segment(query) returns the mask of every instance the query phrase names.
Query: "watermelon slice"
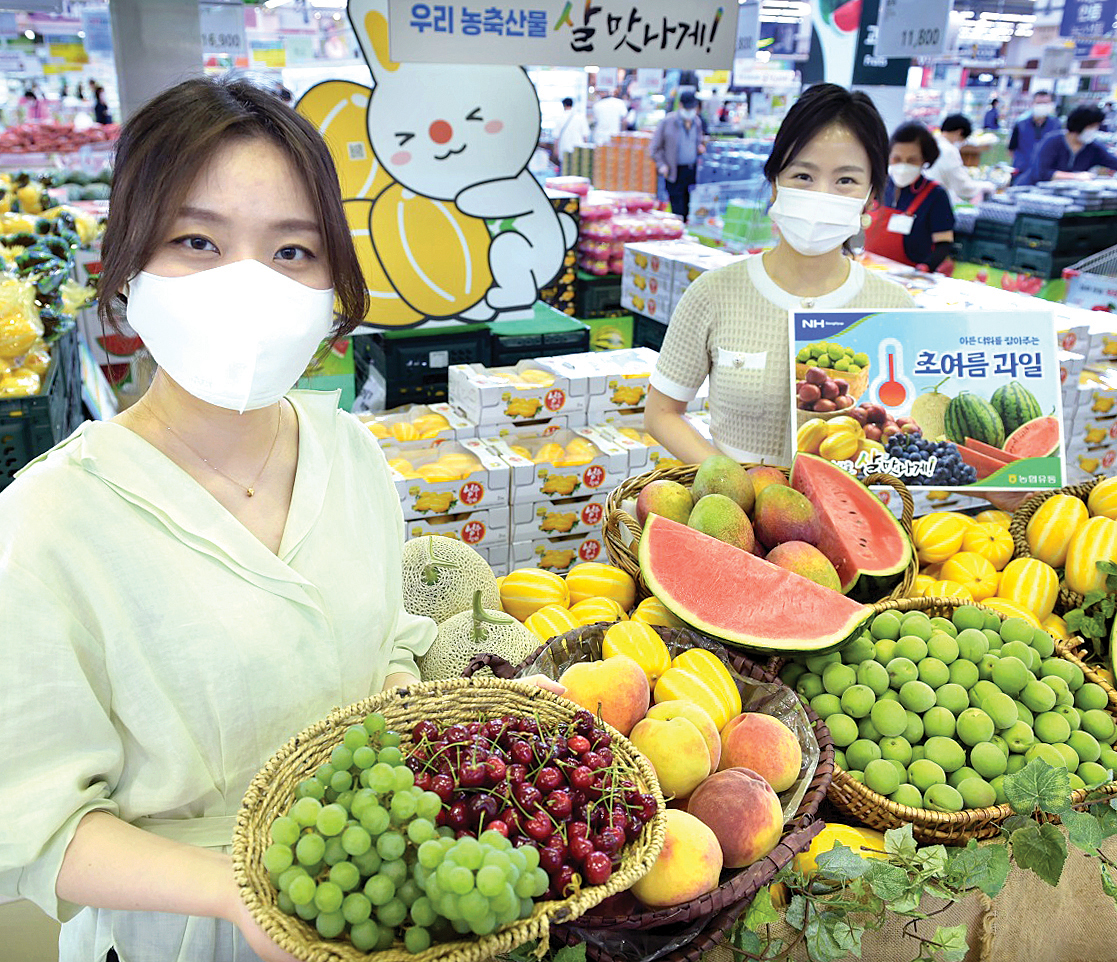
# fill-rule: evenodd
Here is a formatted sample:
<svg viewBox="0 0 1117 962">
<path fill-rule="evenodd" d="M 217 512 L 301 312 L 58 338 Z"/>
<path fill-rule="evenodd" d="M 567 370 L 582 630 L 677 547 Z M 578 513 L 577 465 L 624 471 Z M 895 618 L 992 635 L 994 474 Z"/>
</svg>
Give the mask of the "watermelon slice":
<svg viewBox="0 0 1117 962">
<path fill-rule="evenodd" d="M 1019 456 L 1010 454 L 1006 452 L 1001 448 L 997 448 L 975 439 L 967 437 L 963 446 L 984 455 L 1003 464 L 1011 463 L 1012 461 L 1021 460 Z"/>
<path fill-rule="evenodd" d="M 977 480 L 983 480 L 1001 468 L 1006 466 L 1009 462 L 992 457 L 982 452 L 966 446 L 958 446 L 960 456 L 965 463 L 974 467 Z"/>
<path fill-rule="evenodd" d="M 807 454 L 798 454 L 794 461 L 790 478 L 791 485 L 812 501 L 821 522 L 822 535 L 817 547 L 829 558 L 839 576 L 843 593 L 858 601 L 875 602 L 886 596 L 901 580 L 912 559 L 912 547 L 909 537 L 891 511 L 862 483 L 839 467 L 822 458 Z"/>
<path fill-rule="evenodd" d="M 846 642 L 868 619 L 872 610 L 834 591 L 687 526 L 652 513 L 646 522 L 638 545 L 642 576 L 655 596 L 677 617 L 701 632 L 750 650 L 785 654 L 825 652 Z"/>
<path fill-rule="evenodd" d="M 1051 456 L 1057 453 L 1060 440 L 1060 426 L 1059 419 L 1053 416 L 1044 416 L 1028 421 L 1015 430 L 1005 441 L 1004 450 L 1008 453 L 1022 458 Z"/>
</svg>

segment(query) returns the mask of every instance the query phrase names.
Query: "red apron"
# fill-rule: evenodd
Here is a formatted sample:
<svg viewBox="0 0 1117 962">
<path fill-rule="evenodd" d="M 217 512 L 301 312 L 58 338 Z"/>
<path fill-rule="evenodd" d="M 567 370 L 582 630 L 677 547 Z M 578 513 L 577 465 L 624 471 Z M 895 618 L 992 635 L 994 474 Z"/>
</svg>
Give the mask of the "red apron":
<svg viewBox="0 0 1117 962">
<path fill-rule="evenodd" d="M 933 181 L 926 180 L 925 184 L 914 196 L 905 211 L 881 204 L 870 212 L 871 224 L 866 230 L 865 250 L 907 265 L 915 266 L 904 251 L 904 234 L 896 233 L 888 229 L 888 222 L 894 214 L 902 214 L 912 217 L 937 184 Z"/>
</svg>

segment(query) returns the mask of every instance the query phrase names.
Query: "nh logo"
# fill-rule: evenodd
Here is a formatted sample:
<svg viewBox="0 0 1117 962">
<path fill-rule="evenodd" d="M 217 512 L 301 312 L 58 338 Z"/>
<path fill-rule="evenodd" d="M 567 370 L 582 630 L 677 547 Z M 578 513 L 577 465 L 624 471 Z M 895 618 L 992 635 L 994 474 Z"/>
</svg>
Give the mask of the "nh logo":
<svg viewBox="0 0 1117 962">
<path fill-rule="evenodd" d="M 826 328 L 826 321 L 822 319 L 804 319 L 802 322 L 803 327 L 809 329 Z"/>
</svg>

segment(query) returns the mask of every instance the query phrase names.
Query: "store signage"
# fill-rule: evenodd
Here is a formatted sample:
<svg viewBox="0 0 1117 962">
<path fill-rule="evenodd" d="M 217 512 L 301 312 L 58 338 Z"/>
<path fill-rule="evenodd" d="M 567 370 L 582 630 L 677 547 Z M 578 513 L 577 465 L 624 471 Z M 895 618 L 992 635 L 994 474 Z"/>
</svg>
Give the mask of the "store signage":
<svg viewBox="0 0 1117 962">
<path fill-rule="evenodd" d="M 29 58 L 18 52 L 6 50 L 0 50 L 0 73 L 18 75 L 22 75 L 33 72 L 41 74 L 41 68 L 35 58 Z M 36 69 L 30 69 L 32 60 Z"/>
<path fill-rule="evenodd" d="M 910 62 L 910 57 L 892 58 L 879 56 L 876 51 L 879 29 L 877 20 L 878 12 L 878 3 L 873 0 L 868 0 L 863 7 L 858 36 L 856 57 L 853 66 L 852 83 L 861 86 L 881 86 L 906 87 Z"/>
<path fill-rule="evenodd" d="M 0 0 L 0 10 L 9 10 L 29 12 L 54 13 L 60 13 L 63 9 L 63 0 Z"/>
<path fill-rule="evenodd" d="M 877 57 L 905 58 L 928 57 L 946 52 L 949 48 L 950 36 L 949 23 L 953 0 L 881 0 L 875 53 Z"/>
<path fill-rule="evenodd" d="M 56 65 L 82 65 L 88 63 L 89 59 L 81 37 L 74 35 L 45 35 L 44 40 L 47 47 L 49 60 Z"/>
<path fill-rule="evenodd" d="M 738 6 L 738 12 L 737 33 L 734 60 L 750 60 L 755 59 L 757 49 L 759 32 L 759 17 L 760 5 L 759 0 L 748 0 Z"/>
<path fill-rule="evenodd" d="M 96 7 L 91 6 L 82 9 L 81 14 L 82 28 L 85 34 L 84 41 L 85 49 L 91 53 L 104 53 L 111 54 L 113 50 L 110 13 L 107 6 Z"/>
<path fill-rule="evenodd" d="M 205 4 L 199 5 L 202 51 L 207 53 L 243 56 L 247 53 L 244 6 L 237 2 L 236 4 Z"/>
<path fill-rule="evenodd" d="M 1060 28 L 1060 36 L 1071 38 L 1088 38 L 1107 39 L 1112 37 L 1117 30 L 1117 0 L 1065 0 Z"/>
<path fill-rule="evenodd" d="M 792 69 L 765 69 L 761 67 L 735 69 L 733 73 L 733 87 L 772 87 L 793 86 L 797 81 L 796 71 Z"/>
<path fill-rule="evenodd" d="M 1064 45 L 1053 45 L 1045 47 L 1040 59 L 1036 75 L 1042 78 L 1061 79 L 1070 78 L 1075 62 L 1076 51 L 1073 43 L 1069 42 Z"/>
<path fill-rule="evenodd" d="M 285 45 L 282 39 L 250 40 L 250 58 L 252 62 L 274 69 L 284 68 L 287 64 L 287 58 Z"/>
<path fill-rule="evenodd" d="M 388 0 L 390 51 L 393 60 L 444 63 L 532 64 L 564 66 L 582 66 L 612 62 L 634 67 L 728 68 L 733 63 L 736 32 L 737 4 L 723 0 L 693 0 L 681 6 L 676 0 L 598 0 L 578 5 L 570 0 L 528 0 L 512 6 L 488 6 L 480 2 L 458 3 L 426 3 L 409 0 Z M 350 19 L 356 21 L 359 9 L 368 5 L 350 0 Z"/>
<path fill-rule="evenodd" d="M 877 472 L 892 474 L 914 489 L 963 490 L 1026 490 L 1059 488 L 1064 485 L 1065 469 L 1061 442 L 1053 455 L 1042 449 L 1059 436 L 1062 421 L 1060 370 L 1054 320 L 1050 309 L 1024 312 L 928 309 L 881 311 L 795 311 L 790 319 L 792 422 L 792 450 L 820 454 L 858 477 Z M 981 410 L 998 389 L 1012 383 L 1014 391 L 1031 393 L 1044 415 L 1029 422 L 1035 429 L 1034 444 L 1025 430 L 1014 453 L 1004 451 L 1002 434 L 992 427 L 982 438 L 955 437 L 945 431 L 945 406 L 964 392 L 970 395 L 972 431 L 996 420 Z M 914 438 L 912 424 L 927 443 L 945 437 L 942 449 L 907 441 L 888 441 L 887 434 Z M 845 410 L 849 420 L 833 423 Z"/>
<path fill-rule="evenodd" d="M 657 92 L 662 89 L 664 80 L 665 73 L 663 69 L 651 68 L 640 68 L 636 70 L 635 90 L 650 92 Z"/>
</svg>

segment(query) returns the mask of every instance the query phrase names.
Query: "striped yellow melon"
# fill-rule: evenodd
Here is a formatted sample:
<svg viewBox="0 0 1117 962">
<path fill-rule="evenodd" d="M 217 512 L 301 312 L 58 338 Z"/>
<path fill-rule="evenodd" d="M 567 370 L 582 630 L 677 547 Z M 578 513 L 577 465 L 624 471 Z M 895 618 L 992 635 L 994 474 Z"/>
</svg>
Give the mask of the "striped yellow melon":
<svg viewBox="0 0 1117 962">
<path fill-rule="evenodd" d="M 1008 528 L 996 522 L 982 522 L 973 524 L 963 535 L 962 552 L 975 552 L 988 560 L 997 571 L 1001 571 L 1012 558 L 1014 551 L 1014 543 Z"/>
<path fill-rule="evenodd" d="M 1100 516 L 1090 519 L 1076 531 L 1071 540 L 1066 558 L 1065 581 L 1070 589 L 1081 594 L 1091 591 L 1105 589 L 1106 575 L 1097 569 L 1096 561 L 1117 561 L 1117 521 Z"/>
<path fill-rule="evenodd" d="M 631 620 L 655 626 L 670 627 L 683 627 L 683 623 L 665 607 L 661 601 L 654 596 L 650 596 L 640 602 L 631 613 Z"/>
<path fill-rule="evenodd" d="M 671 658 L 665 643 L 658 633 L 650 625 L 633 621 L 623 621 L 612 625 L 605 633 L 602 644 L 602 654 L 605 659 L 618 655 L 626 655 L 640 665 L 648 679 L 649 685 L 653 688 L 658 680 L 671 666 Z"/>
<path fill-rule="evenodd" d="M 1009 512 L 995 509 L 988 509 L 975 515 L 973 520 L 977 523 L 995 523 L 1007 529 L 1011 525 L 1012 516 Z"/>
<path fill-rule="evenodd" d="M 941 563 L 937 564 L 920 566 L 919 573 L 929 578 L 934 581 L 940 580 L 941 576 L 940 574 L 942 565 Z"/>
<path fill-rule="evenodd" d="M 1041 621 L 1041 627 L 1049 633 L 1054 638 L 1068 643 L 1070 639 L 1070 634 L 1064 619 L 1057 614 L 1051 614 Z"/>
<path fill-rule="evenodd" d="M 628 573 L 613 565 L 597 562 L 584 562 L 574 566 L 566 575 L 566 581 L 572 605 L 586 598 L 604 597 L 614 599 L 626 613 L 634 605 L 636 588 L 634 580 Z"/>
<path fill-rule="evenodd" d="M 981 602 L 983 606 L 995 611 L 1004 618 L 1017 617 L 1025 620 L 1034 627 L 1041 627 L 1040 621 L 1032 611 L 1020 604 L 1009 599 L 994 597 Z"/>
<path fill-rule="evenodd" d="M 941 579 L 963 585 L 969 592 L 973 600 L 979 601 L 997 594 L 999 575 L 993 564 L 982 555 L 973 551 L 960 551 L 942 564 L 940 572 Z"/>
<path fill-rule="evenodd" d="M 566 608 L 569 604 L 569 593 L 565 582 L 558 574 L 538 568 L 530 567 L 513 570 L 505 577 L 500 587 L 500 599 L 504 610 L 521 621 L 525 621 L 534 612 L 548 605 L 556 604 Z"/>
<path fill-rule="evenodd" d="M 948 512 L 937 512 L 915 519 L 913 526 L 913 540 L 920 562 L 924 564 L 932 564 L 941 563 L 960 550 L 964 534 L 970 525 L 970 521 L 959 514 Z"/>
<path fill-rule="evenodd" d="M 1066 563 L 1068 550 L 1073 534 L 1089 519 L 1086 504 L 1080 499 L 1070 495 L 1057 494 L 1044 501 L 1031 517 L 1026 528 L 1026 539 L 1032 556 L 1054 567 L 1061 567 Z"/>
<path fill-rule="evenodd" d="M 544 642 L 579 626 L 567 608 L 558 604 L 549 604 L 535 611 L 525 619 L 524 625 Z"/>
<path fill-rule="evenodd" d="M 603 597 L 596 597 L 583 599 L 570 607 L 570 611 L 578 625 L 587 625 L 599 623 L 611 623 L 628 620 L 628 616 L 618 603 L 612 599 Z"/>
<path fill-rule="evenodd" d="M 996 593 L 998 597 L 1018 603 L 1035 614 L 1036 618 L 1041 621 L 1052 613 L 1059 589 L 1058 575 L 1051 566 L 1035 558 L 1018 558 L 1007 565 L 1000 576 L 1000 584 Z"/>
<path fill-rule="evenodd" d="M 923 597 L 928 587 L 937 580 L 926 574 L 918 574 L 915 579 L 910 595 L 912 597 Z"/>
<path fill-rule="evenodd" d="M 1090 492 L 1087 502 L 1089 513 L 1094 516 L 1102 516 L 1112 520 L 1117 520 L 1117 476 L 1100 481 Z"/>
<path fill-rule="evenodd" d="M 969 590 L 965 585 L 950 580 L 938 580 L 932 582 L 925 590 L 924 597 L 956 600 L 970 603 L 974 600 Z"/>
</svg>

